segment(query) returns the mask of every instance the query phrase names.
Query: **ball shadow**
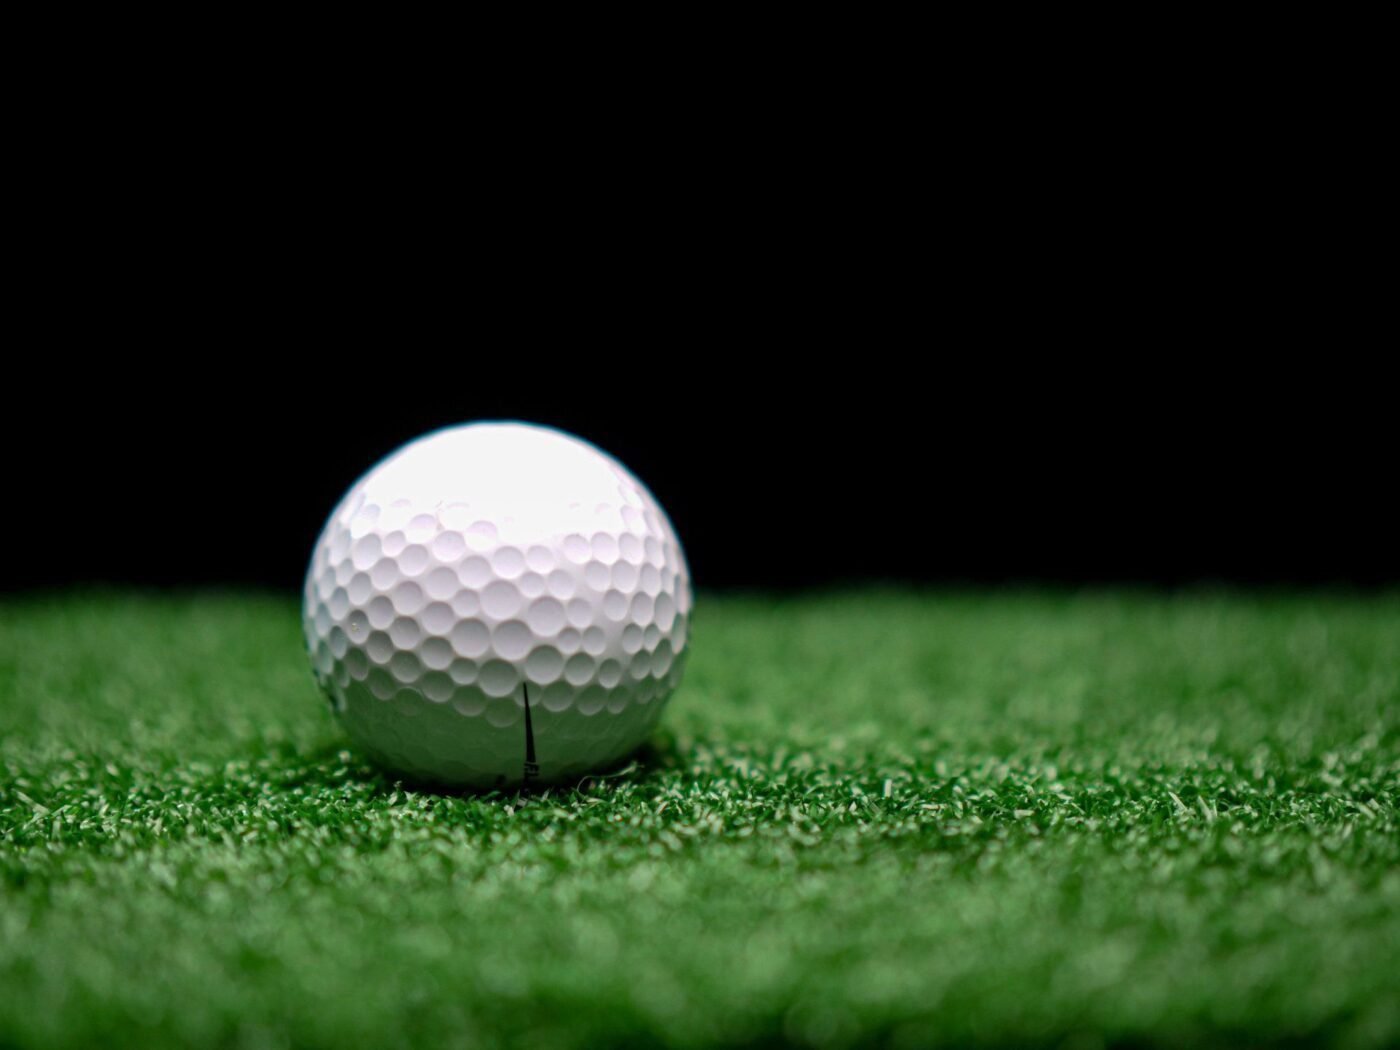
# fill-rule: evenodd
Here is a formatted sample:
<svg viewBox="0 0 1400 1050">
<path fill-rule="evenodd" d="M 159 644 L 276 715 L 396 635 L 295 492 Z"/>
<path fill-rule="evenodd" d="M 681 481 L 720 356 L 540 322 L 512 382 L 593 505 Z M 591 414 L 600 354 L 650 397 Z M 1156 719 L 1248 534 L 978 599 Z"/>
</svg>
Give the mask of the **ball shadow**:
<svg viewBox="0 0 1400 1050">
<path fill-rule="evenodd" d="M 343 752 L 352 755 L 358 768 L 353 770 L 359 780 L 383 795 L 403 790 L 442 796 L 477 799 L 535 797 L 550 794 L 574 794 L 588 792 L 609 784 L 645 784 L 681 766 L 680 754 L 673 737 L 663 731 L 629 754 L 609 765 L 579 777 L 508 783 L 485 787 L 448 783 L 403 772 L 386 765 L 348 740 L 338 745 L 328 745 L 308 756 L 312 760 L 338 758 Z"/>
</svg>

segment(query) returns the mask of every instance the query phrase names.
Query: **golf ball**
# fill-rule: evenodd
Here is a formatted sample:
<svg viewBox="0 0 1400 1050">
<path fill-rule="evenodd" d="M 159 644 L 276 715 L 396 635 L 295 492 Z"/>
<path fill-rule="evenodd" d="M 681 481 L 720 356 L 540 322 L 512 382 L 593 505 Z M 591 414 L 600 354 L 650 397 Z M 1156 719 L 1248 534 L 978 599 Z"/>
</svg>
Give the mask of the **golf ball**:
<svg viewBox="0 0 1400 1050">
<path fill-rule="evenodd" d="M 682 675 L 692 603 L 688 569 L 677 535 L 661 507 L 638 479 L 600 449 L 558 430 L 520 423 L 474 423 L 431 432 L 391 454 L 355 484 L 332 513 L 315 547 L 305 583 L 303 625 L 315 677 L 350 737 L 385 766 L 425 780 L 482 787 L 563 780 L 608 766 L 637 748 L 649 736 Z"/>
</svg>

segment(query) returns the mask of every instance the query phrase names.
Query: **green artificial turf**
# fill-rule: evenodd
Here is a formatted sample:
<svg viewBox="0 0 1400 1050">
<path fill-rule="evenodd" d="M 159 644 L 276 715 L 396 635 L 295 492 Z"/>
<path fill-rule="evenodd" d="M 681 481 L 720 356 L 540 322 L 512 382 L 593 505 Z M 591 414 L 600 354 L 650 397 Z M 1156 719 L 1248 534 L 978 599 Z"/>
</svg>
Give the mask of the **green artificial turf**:
<svg viewBox="0 0 1400 1050">
<path fill-rule="evenodd" d="M 403 789 L 350 752 L 310 680 L 293 601 L 269 596 L 138 597 L 96 593 L 0 603 L 0 1046 L 535 1046 L 954 1045 L 1049 1046 L 1333 1043 L 1364 1048 L 1400 1044 L 1400 597 L 854 592 L 790 599 L 701 597 L 688 673 L 653 748 L 621 775 L 536 795 L 444 795 Z"/>
</svg>

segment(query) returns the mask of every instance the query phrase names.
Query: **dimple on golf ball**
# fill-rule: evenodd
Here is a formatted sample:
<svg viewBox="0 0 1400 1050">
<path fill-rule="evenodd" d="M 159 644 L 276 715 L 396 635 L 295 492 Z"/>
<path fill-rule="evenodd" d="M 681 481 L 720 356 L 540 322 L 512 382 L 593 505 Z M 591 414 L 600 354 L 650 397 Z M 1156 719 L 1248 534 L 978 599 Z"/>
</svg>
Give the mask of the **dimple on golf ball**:
<svg viewBox="0 0 1400 1050">
<path fill-rule="evenodd" d="M 351 739 L 386 766 L 424 780 L 483 787 L 563 780 L 605 767 L 637 748 L 651 732 L 682 675 L 692 603 L 687 565 L 678 538 L 661 507 L 637 478 L 594 446 L 555 429 L 519 423 L 477 423 L 435 431 L 400 448 L 359 480 L 336 507 L 317 542 L 306 580 L 302 622 L 315 676 Z"/>
</svg>

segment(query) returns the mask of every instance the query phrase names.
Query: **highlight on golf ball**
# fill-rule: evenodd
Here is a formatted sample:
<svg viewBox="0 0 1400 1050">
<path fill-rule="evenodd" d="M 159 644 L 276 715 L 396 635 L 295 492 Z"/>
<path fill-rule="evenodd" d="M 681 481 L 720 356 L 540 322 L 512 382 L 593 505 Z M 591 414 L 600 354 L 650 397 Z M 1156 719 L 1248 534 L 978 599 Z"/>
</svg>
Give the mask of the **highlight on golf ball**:
<svg viewBox="0 0 1400 1050">
<path fill-rule="evenodd" d="M 314 675 L 351 739 L 384 765 L 412 776 L 443 783 L 483 787 L 563 780 L 607 767 L 634 751 L 651 733 L 682 676 L 692 604 L 688 567 L 678 538 L 663 510 L 643 484 L 617 461 L 579 438 L 539 425 L 490 422 L 449 427 L 419 438 L 390 455 L 356 483 L 334 509 L 315 547 L 305 582 L 303 624 Z"/>
</svg>

